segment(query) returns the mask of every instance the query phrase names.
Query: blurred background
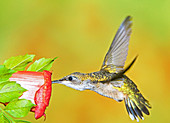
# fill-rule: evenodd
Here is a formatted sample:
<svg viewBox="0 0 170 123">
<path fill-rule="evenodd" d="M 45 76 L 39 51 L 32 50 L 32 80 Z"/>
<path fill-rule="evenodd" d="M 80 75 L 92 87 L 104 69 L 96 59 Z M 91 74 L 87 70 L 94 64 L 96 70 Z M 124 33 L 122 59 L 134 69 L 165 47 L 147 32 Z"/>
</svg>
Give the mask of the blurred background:
<svg viewBox="0 0 170 123">
<path fill-rule="evenodd" d="M 0 0 L 0 63 L 2 64 L 4 60 L 12 56 L 28 54 L 35 54 L 37 59 L 42 57 L 53 58 L 58 56 L 58 59 L 54 62 L 52 70 L 53 72 L 53 80 L 58 79 L 66 75 L 76 71 L 83 72 L 90 72 L 99 70 L 102 64 L 105 55 L 118 28 L 127 15 L 131 15 L 133 18 L 133 32 L 131 37 L 126 65 L 128 65 L 134 57 L 138 54 L 139 56 L 135 64 L 130 71 L 126 73 L 138 86 L 138 87 L 144 95 L 150 102 L 153 108 L 150 110 L 151 114 L 150 116 L 145 116 L 143 123 L 157 123 L 162 122 L 167 123 L 170 119 L 168 115 L 170 111 L 170 79 L 169 75 L 170 63 L 170 6 L 169 8 L 170 2 L 169 0 L 113 0 L 85 0 L 87 1 L 74 0 L 12 0 L 4 1 Z M 124 103 L 119 103 L 111 99 L 101 96 L 95 92 L 87 91 L 80 92 L 62 85 L 53 84 L 52 96 L 49 106 L 46 111 L 47 118 L 45 122 L 43 118 L 36 120 L 34 118 L 34 114 L 30 113 L 25 119 L 33 122 L 52 123 L 58 122 L 67 123 L 123 123 L 130 123 L 132 122 L 127 114 Z"/>
</svg>

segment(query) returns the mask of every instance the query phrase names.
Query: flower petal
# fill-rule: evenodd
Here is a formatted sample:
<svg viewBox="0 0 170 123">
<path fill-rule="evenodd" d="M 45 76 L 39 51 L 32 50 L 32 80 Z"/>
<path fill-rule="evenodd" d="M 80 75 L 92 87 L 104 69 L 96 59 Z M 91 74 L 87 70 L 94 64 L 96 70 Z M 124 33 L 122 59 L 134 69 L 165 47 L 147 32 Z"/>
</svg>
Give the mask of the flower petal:
<svg viewBox="0 0 170 123">
<path fill-rule="evenodd" d="M 15 81 L 20 84 L 23 88 L 27 89 L 27 91 L 23 93 L 23 95 L 19 98 L 23 98 L 26 99 L 31 100 L 32 104 L 33 103 L 37 105 L 30 110 L 34 112 L 35 112 L 35 118 L 37 119 L 43 116 L 46 108 L 49 104 L 50 99 L 51 95 L 51 75 L 52 73 L 44 70 L 43 72 L 39 72 L 25 71 L 19 71 L 13 74 L 11 78 L 10 77 L 10 81 Z"/>
<path fill-rule="evenodd" d="M 10 79 L 10 81 L 15 81 L 21 85 L 21 87 L 25 88 L 26 90 L 27 88 L 27 91 L 23 93 L 23 95 L 19 98 L 22 99 L 26 99 L 31 100 L 31 102 L 35 104 L 34 100 L 35 94 L 44 83 L 45 82 L 44 78 L 44 74 L 43 72 L 39 72 L 23 71 L 19 71 L 13 74 L 12 75 Z"/>
<path fill-rule="evenodd" d="M 36 105 L 37 105 L 35 108 L 35 118 L 37 119 L 46 114 L 44 114 L 46 108 L 49 104 L 49 102 L 51 95 L 51 88 L 52 90 L 51 85 L 51 72 L 47 71 L 43 71 L 44 77 L 44 81 L 45 81 L 44 83 L 36 93 L 35 96 L 34 100 Z"/>
</svg>

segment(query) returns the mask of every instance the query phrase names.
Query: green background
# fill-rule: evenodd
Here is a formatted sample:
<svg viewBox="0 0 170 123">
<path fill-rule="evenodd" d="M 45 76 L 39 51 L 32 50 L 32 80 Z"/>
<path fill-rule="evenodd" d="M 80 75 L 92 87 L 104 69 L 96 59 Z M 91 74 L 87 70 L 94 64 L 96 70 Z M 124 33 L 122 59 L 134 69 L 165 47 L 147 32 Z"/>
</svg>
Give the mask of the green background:
<svg viewBox="0 0 170 123">
<path fill-rule="evenodd" d="M 151 123 L 170 122 L 169 114 L 170 110 L 170 88 L 169 70 L 170 68 L 170 8 L 170 0 L 87 0 L 85 1 L 75 0 L 2 0 L 0 2 L 0 63 L 3 63 L 4 60 L 12 56 L 23 55 L 27 53 L 32 54 L 36 54 L 36 59 L 43 57 L 48 57 L 53 58 L 57 56 L 59 57 L 54 63 L 52 70 L 53 74 L 53 80 L 58 79 L 66 75 L 76 71 L 85 72 L 90 72 L 99 70 L 106 53 L 119 26 L 126 16 L 131 15 L 133 18 L 133 32 L 131 37 L 128 55 L 126 65 L 138 54 L 139 56 L 135 64 L 127 74 L 138 86 L 138 87 L 144 95 L 150 102 L 153 108 L 150 110 L 151 114 L 150 116 L 145 116 L 143 123 Z M 46 123 L 53 123 L 57 122 L 70 123 L 124 123 L 128 123 L 132 122 L 128 116 L 123 103 L 119 103 L 111 99 L 101 96 L 94 92 L 88 91 L 80 92 L 64 86 L 55 84 L 57 85 L 53 85 L 52 96 L 49 107 L 46 111 L 47 116 Z M 25 119 L 34 122 L 44 122 L 44 118 L 37 120 L 34 119 L 34 114 L 30 113 Z"/>
</svg>

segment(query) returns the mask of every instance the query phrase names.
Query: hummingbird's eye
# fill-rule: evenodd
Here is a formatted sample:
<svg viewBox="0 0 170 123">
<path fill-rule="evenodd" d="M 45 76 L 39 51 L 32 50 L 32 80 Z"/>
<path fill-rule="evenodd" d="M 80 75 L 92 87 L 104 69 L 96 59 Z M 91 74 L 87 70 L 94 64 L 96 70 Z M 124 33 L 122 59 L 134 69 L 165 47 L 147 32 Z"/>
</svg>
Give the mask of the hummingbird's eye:
<svg viewBox="0 0 170 123">
<path fill-rule="evenodd" d="M 72 76 L 69 76 L 68 79 L 69 81 L 76 80 L 76 77 Z"/>
<path fill-rule="evenodd" d="M 71 77 L 70 75 L 68 78 L 69 81 L 72 81 L 73 79 L 72 75 Z"/>
</svg>

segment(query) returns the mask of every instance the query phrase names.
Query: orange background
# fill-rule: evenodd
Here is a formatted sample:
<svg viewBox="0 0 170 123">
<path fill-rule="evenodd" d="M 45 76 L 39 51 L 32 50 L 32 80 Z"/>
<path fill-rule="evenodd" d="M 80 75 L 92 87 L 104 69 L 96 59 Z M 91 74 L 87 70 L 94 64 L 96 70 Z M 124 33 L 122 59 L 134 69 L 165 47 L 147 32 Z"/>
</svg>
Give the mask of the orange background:
<svg viewBox="0 0 170 123">
<path fill-rule="evenodd" d="M 54 1 L 50 0 L 7 0 L 9 1 L 2 0 L 0 4 L 0 63 L 3 63 L 4 60 L 12 56 L 23 55 L 27 53 L 32 54 L 36 54 L 36 59 L 43 57 L 52 58 L 58 56 L 59 58 L 54 62 L 52 70 L 53 72 L 53 80 L 58 79 L 66 75 L 76 71 L 85 72 L 90 72 L 99 70 L 105 55 L 120 24 L 128 14 L 133 17 L 133 32 L 131 37 L 127 61 L 126 65 L 130 63 L 133 58 L 138 54 L 139 56 L 135 64 L 127 74 L 138 86 L 138 87 L 144 95 L 150 102 L 153 108 L 150 110 L 151 114 L 150 116 L 145 116 L 143 123 L 158 123 L 162 122 L 167 123 L 170 119 L 169 115 L 170 109 L 170 81 L 169 77 L 170 61 L 170 13 L 170 0 L 160 0 L 121 0 L 117 1 L 113 0 L 92 0 L 81 1 L 77 0 L 58 0 Z M 52 96 L 49 107 L 46 111 L 47 117 L 45 123 L 80 123 L 127 123 L 132 122 L 128 116 L 123 103 L 119 103 L 111 99 L 101 96 L 94 92 L 88 91 L 80 92 L 62 85 L 53 84 Z M 34 113 L 30 113 L 25 119 L 34 122 L 44 122 L 44 118 L 37 120 L 34 119 Z"/>
</svg>

